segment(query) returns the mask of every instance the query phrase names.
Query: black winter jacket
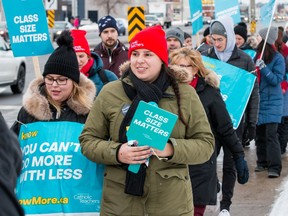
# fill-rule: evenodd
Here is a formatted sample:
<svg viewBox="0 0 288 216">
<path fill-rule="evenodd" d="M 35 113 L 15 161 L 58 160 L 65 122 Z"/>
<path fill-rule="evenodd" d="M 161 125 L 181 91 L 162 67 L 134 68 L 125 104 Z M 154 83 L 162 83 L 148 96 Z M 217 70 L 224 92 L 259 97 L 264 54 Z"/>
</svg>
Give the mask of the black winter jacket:
<svg viewBox="0 0 288 216">
<path fill-rule="evenodd" d="M 226 108 L 226 107 L 219 90 L 217 85 L 213 87 L 205 82 L 204 78 L 199 78 L 197 83 L 196 90 L 204 108 L 208 118 L 216 143 L 220 141 L 222 144 L 227 146 L 232 153 L 234 159 L 244 155 L 242 144 L 239 140 L 233 127 L 230 116 Z M 193 197 L 194 205 L 215 205 L 217 200 L 217 175 L 216 162 L 217 154 L 216 148 L 210 160 L 203 164 L 197 165 L 190 165 L 189 170 L 192 183 L 193 191 Z M 211 81 L 211 72 L 209 78 Z M 213 83 L 217 83 L 214 80 Z"/>
<path fill-rule="evenodd" d="M 22 156 L 20 148 L 19 143 L 16 136 L 8 128 L 4 119 L 0 113 L 0 171 L 0 195 L 1 199 L 0 204 L 0 215 L 19 216 L 24 216 L 24 211 L 20 206 L 14 193 L 14 189 L 16 184 L 17 176 L 20 174 L 22 161 Z"/>
</svg>

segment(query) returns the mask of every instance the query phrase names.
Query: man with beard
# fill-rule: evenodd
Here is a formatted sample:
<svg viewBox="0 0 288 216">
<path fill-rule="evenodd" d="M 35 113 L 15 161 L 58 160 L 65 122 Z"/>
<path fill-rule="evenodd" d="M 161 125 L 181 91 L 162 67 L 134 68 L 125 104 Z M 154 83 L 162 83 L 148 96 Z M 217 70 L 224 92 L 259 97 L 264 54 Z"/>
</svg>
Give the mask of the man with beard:
<svg viewBox="0 0 288 216">
<path fill-rule="evenodd" d="M 122 43 L 118 40 L 118 29 L 116 20 L 111 16 L 108 15 L 101 18 L 98 23 L 99 29 L 99 35 L 101 38 L 102 42 L 97 45 L 94 50 L 101 58 L 103 62 L 103 69 L 105 69 L 109 70 L 113 72 L 118 76 L 116 77 L 120 77 L 121 75 L 119 71 L 119 66 L 124 62 L 128 60 L 128 48 Z"/>
</svg>

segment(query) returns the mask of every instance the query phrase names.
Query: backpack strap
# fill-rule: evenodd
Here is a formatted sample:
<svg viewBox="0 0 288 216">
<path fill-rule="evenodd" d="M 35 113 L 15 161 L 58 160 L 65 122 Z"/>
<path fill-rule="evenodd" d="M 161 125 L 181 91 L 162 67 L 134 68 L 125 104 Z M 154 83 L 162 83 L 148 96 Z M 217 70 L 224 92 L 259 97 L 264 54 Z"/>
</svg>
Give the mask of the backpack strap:
<svg viewBox="0 0 288 216">
<path fill-rule="evenodd" d="M 103 84 L 104 85 L 108 83 L 109 81 L 107 77 L 104 69 L 102 67 L 100 71 L 99 70 L 99 75 L 101 80 Z"/>
</svg>

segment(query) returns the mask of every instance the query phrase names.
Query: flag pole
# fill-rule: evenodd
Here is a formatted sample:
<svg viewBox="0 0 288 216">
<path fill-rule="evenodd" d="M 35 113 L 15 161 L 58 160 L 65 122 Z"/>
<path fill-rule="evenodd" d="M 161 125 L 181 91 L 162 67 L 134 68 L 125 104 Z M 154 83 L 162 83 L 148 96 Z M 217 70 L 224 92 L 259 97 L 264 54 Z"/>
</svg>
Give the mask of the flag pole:
<svg viewBox="0 0 288 216">
<path fill-rule="evenodd" d="M 266 45 L 266 44 L 268 37 L 271 26 L 273 19 L 274 14 L 276 6 L 276 4 L 277 0 L 275 0 L 273 7 L 273 8 L 270 20 L 268 27 L 267 32 L 264 43 L 263 47 L 261 52 L 260 59 L 262 59 L 263 55 Z"/>
</svg>

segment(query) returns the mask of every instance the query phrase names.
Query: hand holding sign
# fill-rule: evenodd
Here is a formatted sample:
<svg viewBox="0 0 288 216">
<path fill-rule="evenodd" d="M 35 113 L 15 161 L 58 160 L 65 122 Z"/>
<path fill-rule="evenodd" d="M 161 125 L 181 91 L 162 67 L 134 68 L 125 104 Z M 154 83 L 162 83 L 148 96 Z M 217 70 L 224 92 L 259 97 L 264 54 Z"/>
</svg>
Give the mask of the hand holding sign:
<svg viewBox="0 0 288 216">
<path fill-rule="evenodd" d="M 165 155 L 167 153 L 165 147 L 168 140 L 176 122 L 178 118 L 178 116 L 172 113 L 162 109 L 154 105 L 147 103 L 143 101 L 140 101 L 127 132 L 127 136 L 128 140 L 137 140 L 140 146 L 148 145 L 153 148 L 160 150 L 159 153 L 160 155 L 163 150 Z M 129 171 L 136 173 L 139 171 L 140 164 L 129 165 Z"/>
</svg>

